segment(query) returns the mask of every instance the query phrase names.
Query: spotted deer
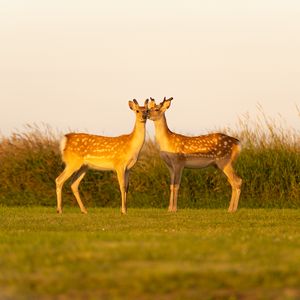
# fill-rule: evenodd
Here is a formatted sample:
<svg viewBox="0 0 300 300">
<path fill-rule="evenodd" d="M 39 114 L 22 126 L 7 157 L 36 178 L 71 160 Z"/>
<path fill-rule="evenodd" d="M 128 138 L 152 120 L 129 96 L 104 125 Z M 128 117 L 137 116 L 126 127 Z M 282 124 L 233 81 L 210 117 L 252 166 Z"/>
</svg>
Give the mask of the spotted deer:
<svg viewBox="0 0 300 300">
<path fill-rule="evenodd" d="M 240 143 L 237 139 L 221 133 L 214 133 L 206 135 L 196 136 L 186 136 L 172 132 L 168 127 L 165 115 L 166 110 L 170 107 L 172 98 L 163 100 L 160 104 L 156 104 L 154 99 L 150 98 L 149 107 L 149 113 L 148 118 L 154 122 L 155 130 L 156 140 L 160 148 L 160 155 L 165 162 L 170 172 L 171 179 L 170 186 L 170 198 L 168 210 L 172 212 L 177 211 L 177 199 L 183 168 L 203 168 L 212 165 L 223 171 L 227 178 L 232 188 L 232 195 L 228 211 L 233 212 L 237 210 L 241 189 L 242 179 L 238 177 L 233 168 L 233 164 L 241 150 Z"/>
<path fill-rule="evenodd" d="M 94 135 L 82 133 L 70 133 L 65 135 L 61 142 L 60 148 L 65 167 L 63 171 L 56 179 L 57 207 L 57 212 L 62 214 L 62 188 L 65 181 L 72 176 L 71 184 L 71 188 L 74 195 L 80 208 L 82 213 L 88 213 L 82 202 L 79 194 L 78 187 L 86 172 L 89 168 L 99 170 L 112 170 L 116 171 L 120 189 L 122 202 L 121 212 L 126 215 L 126 202 L 129 184 L 129 171 L 136 163 L 141 149 L 144 143 L 145 135 L 145 124 L 147 119 L 148 109 L 148 98 L 145 102 L 144 106 L 139 106 L 138 102 L 134 99 L 133 101 L 129 101 L 129 108 L 135 112 L 136 119 L 133 131 L 129 134 L 116 137 L 111 137 Z"/>
</svg>

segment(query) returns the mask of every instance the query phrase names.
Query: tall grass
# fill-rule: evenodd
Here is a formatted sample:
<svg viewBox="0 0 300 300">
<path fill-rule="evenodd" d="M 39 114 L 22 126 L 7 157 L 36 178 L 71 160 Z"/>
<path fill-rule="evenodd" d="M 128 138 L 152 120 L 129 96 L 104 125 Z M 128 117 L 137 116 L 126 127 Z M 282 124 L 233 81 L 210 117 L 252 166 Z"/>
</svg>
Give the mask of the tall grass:
<svg viewBox="0 0 300 300">
<path fill-rule="evenodd" d="M 228 129 L 219 130 L 237 137 L 242 141 L 243 150 L 236 164 L 237 171 L 243 179 L 243 184 L 240 205 L 244 207 L 288 207 L 292 208 L 300 207 L 300 132 L 286 126 L 282 120 L 269 118 L 262 111 L 256 119 L 251 119 L 249 115 L 242 116 L 236 130 Z M 25 127 L 22 131 L 13 133 L 8 137 L 2 137 L 0 141 L 0 203 L 7 205 L 24 205 L 37 204 L 54 206 L 56 201 L 55 190 L 55 179 L 63 169 L 58 146 L 61 134 L 46 126 L 41 127 L 34 125 Z M 169 191 L 169 172 L 160 158 L 158 149 L 153 139 L 148 139 L 143 148 L 138 162 L 130 173 L 129 207 L 166 207 L 168 203 Z M 212 168 L 197 170 L 184 170 L 179 197 L 179 207 L 188 207 L 195 208 L 204 207 L 208 208 L 227 207 L 231 192 L 230 187 L 225 177 L 219 170 Z M 116 175 L 112 172 L 89 171 L 80 187 L 82 196 L 87 206 L 109 206 L 116 207 L 120 205 L 120 195 Z M 75 205 L 75 200 L 67 183 L 63 193 L 63 202 Z"/>
<path fill-rule="evenodd" d="M 260 107 L 260 113 L 256 119 L 251 119 L 248 114 L 239 120 L 239 132 L 237 132 L 244 146 L 239 160 L 237 164 L 238 171 L 244 179 L 243 196 L 249 206 L 262 207 L 299 207 L 300 203 L 300 135 L 299 130 L 287 127 L 281 118 L 274 119 L 267 116 Z"/>
<path fill-rule="evenodd" d="M 1 172 L 0 179 L 0 197 L 1 203 L 12 205 L 19 204 L 23 205 L 32 204 L 48 204 L 53 203 L 53 199 L 55 187 L 53 180 L 61 168 L 61 160 L 59 156 L 57 135 L 47 125 L 40 128 L 36 125 L 27 125 L 23 131 L 14 133 L 9 137 L 2 137 L 0 144 L 0 168 Z"/>
</svg>

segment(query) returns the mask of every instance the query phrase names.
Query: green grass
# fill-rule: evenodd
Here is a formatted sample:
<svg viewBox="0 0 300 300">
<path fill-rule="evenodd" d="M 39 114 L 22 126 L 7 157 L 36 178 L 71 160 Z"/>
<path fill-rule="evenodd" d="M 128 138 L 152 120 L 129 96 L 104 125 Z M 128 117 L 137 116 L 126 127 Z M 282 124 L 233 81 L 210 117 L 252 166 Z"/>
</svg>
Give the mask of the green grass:
<svg viewBox="0 0 300 300">
<path fill-rule="evenodd" d="M 289 209 L 240 209 L 236 214 L 228 214 L 225 209 L 181 209 L 175 214 L 171 214 L 162 209 L 129 209 L 127 216 L 121 216 L 118 208 L 91 208 L 88 215 L 81 215 L 78 208 L 66 207 L 63 215 L 56 215 L 54 207 L 14 207 L 0 206 L 0 299 L 205 299 L 300 299 L 300 211 Z"/>
</svg>

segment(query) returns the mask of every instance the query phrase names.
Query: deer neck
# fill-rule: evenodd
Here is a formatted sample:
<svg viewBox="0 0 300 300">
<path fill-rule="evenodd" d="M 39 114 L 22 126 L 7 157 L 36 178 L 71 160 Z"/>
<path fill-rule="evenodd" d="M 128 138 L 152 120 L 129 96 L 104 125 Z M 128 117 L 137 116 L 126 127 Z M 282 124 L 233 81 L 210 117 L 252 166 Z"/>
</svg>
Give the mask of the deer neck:
<svg viewBox="0 0 300 300">
<path fill-rule="evenodd" d="M 145 122 L 141 122 L 137 120 L 136 120 L 134 128 L 132 134 L 131 132 L 133 149 L 139 151 L 143 145 L 145 138 Z"/>
<path fill-rule="evenodd" d="M 169 141 L 170 131 L 168 127 L 165 115 L 164 113 L 163 116 L 159 119 L 154 121 L 155 131 L 156 140 L 159 145 L 160 149 L 160 151 L 168 151 L 169 149 Z"/>
</svg>

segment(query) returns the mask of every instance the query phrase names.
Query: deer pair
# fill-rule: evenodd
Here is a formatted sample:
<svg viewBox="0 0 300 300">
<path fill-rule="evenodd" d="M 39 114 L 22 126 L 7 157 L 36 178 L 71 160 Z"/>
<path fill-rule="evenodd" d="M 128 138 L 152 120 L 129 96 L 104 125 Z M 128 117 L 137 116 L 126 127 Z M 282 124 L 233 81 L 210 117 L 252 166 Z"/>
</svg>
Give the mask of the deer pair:
<svg viewBox="0 0 300 300">
<path fill-rule="evenodd" d="M 90 168 L 100 170 L 115 170 L 117 174 L 122 200 L 121 212 L 126 215 L 126 204 L 129 182 L 129 171 L 136 163 L 145 139 L 145 126 L 147 119 L 153 120 L 155 126 L 156 140 L 160 148 L 160 153 L 170 172 L 171 177 L 169 211 L 173 212 L 177 211 L 177 199 L 183 168 L 202 168 L 213 165 L 219 168 L 227 177 L 232 189 L 232 195 L 228 211 L 233 212 L 237 210 L 241 189 L 242 180 L 236 175 L 232 165 L 240 151 L 240 142 L 236 139 L 225 134 L 217 133 L 193 137 L 177 134 L 169 130 L 164 112 L 170 107 L 172 98 L 163 100 L 160 104 L 156 104 L 154 99 L 144 101 L 144 106 L 139 106 L 137 100 L 129 101 L 129 108 L 134 111 L 136 118 L 134 129 L 130 134 L 114 137 L 109 137 L 78 133 L 72 133 L 65 135 L 61 143 L 60 147 L 65 167 L 64 171 L 56 178 L 57 212 L 62 214 L 62 188 L 65 181 L 72 176 L 71 188 L 80 208 L 82 213 L 87 213 L 79 194 L 78 187 L 86 172 Z"/>
</svg>

